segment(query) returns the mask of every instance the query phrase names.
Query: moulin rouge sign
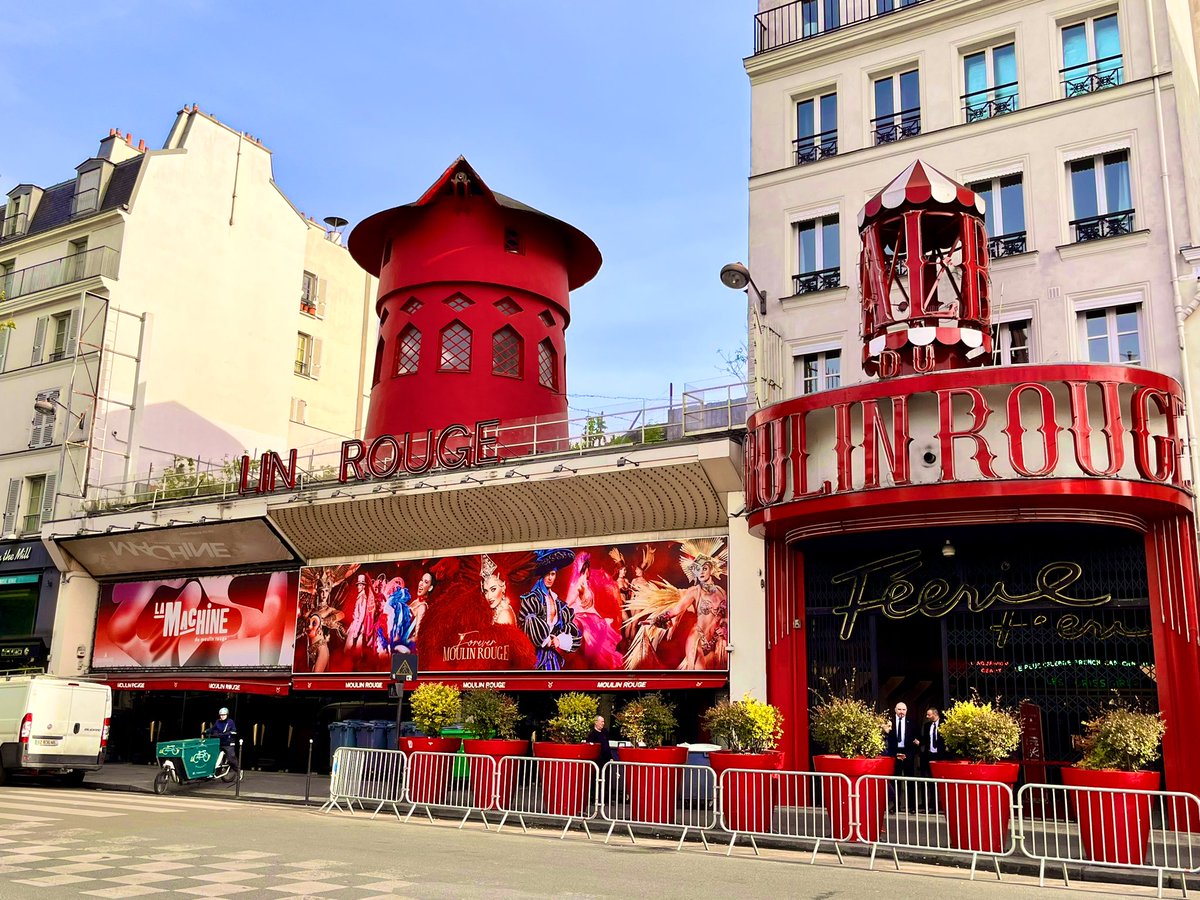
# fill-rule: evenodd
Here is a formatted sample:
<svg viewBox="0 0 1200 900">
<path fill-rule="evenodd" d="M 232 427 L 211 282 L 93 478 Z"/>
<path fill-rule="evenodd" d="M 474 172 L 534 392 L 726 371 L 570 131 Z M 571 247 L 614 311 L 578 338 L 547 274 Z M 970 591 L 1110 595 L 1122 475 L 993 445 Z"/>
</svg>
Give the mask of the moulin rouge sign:
<svg viewBox="0 0 1200 900">
<path fill-rule="evenodd" d="M 368 443 L 360 440 L 347 440 L 342 443 L 338 468 L 338 481 L 342 483 L 391 478 L 403 475 L 421 475 L 435 468 L 451 470 L 470 467 L 496 458 L 499 420 L 478 421 L 472 428 L 459 424 L 449 425 L 437 432 L 429 430 L 424 433 L 384 434 Z M 293 449 L 288 452 L 286 461 L 276 452 L 268 451 L 260 457 L 257 482 L 252 477 L 253 459 L 246 454 L 241 459 L 239 493 L 269 493 L 279 488 L 295 489 L 298 472 L 298 451 Z"/>
<path fill-rule="evenodd" d="M 1179 386 L 1173 380 L 1153 372 L 1120 366 L 1063 365 L 961 370 L 867 384 L 802 396 L 765 409 L 750 419 L 746 450 L 748 508 L 754 510 L 778 504 L 883 487 L 967 481 L 1058 477 L 1128 479 L 1187 487 L 1182 465 L 1183 402 Z"/>
</svg>

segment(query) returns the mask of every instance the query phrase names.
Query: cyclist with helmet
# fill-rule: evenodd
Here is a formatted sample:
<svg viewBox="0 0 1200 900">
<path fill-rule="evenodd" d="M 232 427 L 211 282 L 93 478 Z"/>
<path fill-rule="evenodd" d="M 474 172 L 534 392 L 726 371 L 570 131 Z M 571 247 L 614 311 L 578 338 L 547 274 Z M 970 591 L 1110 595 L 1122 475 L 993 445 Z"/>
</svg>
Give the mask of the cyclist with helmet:
<svg viewBox="0 0 1200 900">
<path fill-rule="evenodd" d="M 231 770 L 235 773 L 240 781 L 241 775 L 238 763 L 235 744 L 237 736 L 237 729 L 236 724 L 230 716 L 228 708 L 222 706 L 218 713 L 218 719 L 208 730 L 207 737 L 216 738 L 220 740 L 220 749 L 224 751 L 226 758 Z"/>
</svg>

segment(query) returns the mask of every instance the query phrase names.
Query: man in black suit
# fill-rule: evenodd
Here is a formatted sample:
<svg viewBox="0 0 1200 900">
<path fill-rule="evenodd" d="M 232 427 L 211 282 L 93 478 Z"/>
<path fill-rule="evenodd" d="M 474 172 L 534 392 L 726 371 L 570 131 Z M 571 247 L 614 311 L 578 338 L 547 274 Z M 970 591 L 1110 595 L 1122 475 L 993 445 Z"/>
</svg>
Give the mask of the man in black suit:
<svg viewBox="0 0 1200 900">
<path fill-rule="evenodd" d="M 907 705 L 903 702 L 896 704 L 886 742 L 886 754 L 895 758 L 895 775 L 909 777 L 914 777 L 917 752 L 921 742 L 920 725 L 907 718 Z M 913 791 L 913 783 L 906 783 L 903 792 L 903 808 L 910 808 Z"/>
<path fill-rule="evenodd" d="M 945 749 L 940 732 L 940 712 L 935 706 L 926 710 L 925 721 L 922 725 L 920 743 L 921 751 L 919 772 L 921 777 L 932 778 L 930 762 L 945 759 L 946 757 Z"/>
</svg>

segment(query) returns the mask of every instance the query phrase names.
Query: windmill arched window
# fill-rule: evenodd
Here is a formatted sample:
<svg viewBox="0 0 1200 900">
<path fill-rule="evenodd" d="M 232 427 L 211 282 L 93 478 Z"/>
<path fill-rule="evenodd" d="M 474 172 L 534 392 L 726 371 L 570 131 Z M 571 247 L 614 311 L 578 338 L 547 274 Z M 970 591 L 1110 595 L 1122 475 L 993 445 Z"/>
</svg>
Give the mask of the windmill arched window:
<svg viewBox="0 0 1200 900">
<path fill-rule="evenodd" d="M 538 344 L 538 376 L 539 384 L 553 390 L 557 389 L 557 354 L 551 342 L 547 339 Z"/>
<path fill-rule="evenodd" d="M 455 320 L 441 332 L 439 369 L 443 371 L 460 371 L 465 372 L 470 370 L 472 331 L 460 321 Z"/>
<path fill-rule="evenodd" d="M 492 371 L 494 375 L 516 378 L 521 378 L 522 339 L 516 330 L 509 326 L 505 326 L 494 333 L 492 344 Z"/>
<path fill-rule="evenodd" d="M 414 326 L 410 325 L 401 331 L 396 347 L 394 371 L 394 376 L 416 374 L 418 370 L 421 342 L 421 332 Z"/>
</svg>

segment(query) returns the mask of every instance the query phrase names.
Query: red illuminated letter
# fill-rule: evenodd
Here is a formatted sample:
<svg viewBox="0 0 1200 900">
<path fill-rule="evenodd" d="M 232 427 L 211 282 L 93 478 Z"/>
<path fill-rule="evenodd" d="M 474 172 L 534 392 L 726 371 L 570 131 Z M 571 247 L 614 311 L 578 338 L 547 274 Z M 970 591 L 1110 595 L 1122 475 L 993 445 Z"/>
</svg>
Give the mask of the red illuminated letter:
<svg viewBox="0 0 1200 900">
<path fill-rule="evenodd" d="M 937 391 L 940 427 L 938 437 L 941 449 L 941 478 L 949 481 L 956 480 L 955 470 L 954 439 L 970 439 L 976 444 L 973 456 L 984 478 L 997 478 L 993 465 L 995 458 L 981 432 L 991 412 L 981 392 L 974 388 L 954 388 Z M 965 431 L 954 431 L 953 426 L 953 399 L 957 394 L 971 398 L 972 426 Z"/>
<path fill-rule="evenodd" d="M 365 454 L 365 446 L 363 442 L 358 440 L 347 440 L 342 443 L 339 468 L 339 483 L 345 483 L 350 480 L 364 480 L 366 476 L 363 470 L 363 458 Z"/>
<path fill-rule="evenodd" d="M 1141 477 L 1151 481 L 1180 483 L 1177 461 L 1180 451 L 1180 442 L 1177 434 L 1175 414 L 1177 404 L 1172 396 L 1162 391 L 1146 387 L 1139 387 L 1131 398 L 1135 464 Z M 1158 410 L 1165 418 L 1166 436 L 1150 434 L 1148 400 L 1153 400 Z M 1152 461 L 1150 443 L 1154 445 Z"/>
<path fill-rule="evenodd" d="M 1022 383 L 1012 388 L 1007 401 L 1007 424 L 1003 431 L 1008 436 L 1009 460 L 1014 470 L 1024 477 L 1041 477 L 1051 474 L 1057 466 L 1059 455 L 1057 440 L 1061 427 L 1056 423 L 1054 397 L 1046 386 L 1039 383 Z M 1040 405 L 1041 421 L 1036 430 L 1041 433 L 1043 445 L 1043 466 L 1035 470 L 1029 468 L 1026 461 L 1023 440 L 1026 431 L 1021 420 L 1020 396 L 1027 391 L 1032 391 L 1037 395 Z"/>
<path fill-rule="evenodd" d="M 1086 474 L 1096 477 L 1111 477 L 1118 474 L 1125 464 L 1124 430 L 1119 403 L 1118 382 L 1099 382 L 1104 422 L 1103 431 L 1107 448 L 1108 468 L 1100 469 L 1094 463 L 1091 444 L 1092 426 L 1090 420 L 1087 391 L 1088 382 L 1067 382 L 1070 399 L 1072 422 L 1070 429 L 1077 463 Z"/>
<path fill-rule="evenodd" d="M 877 399 L 862 400 L 863 420 L 863 442 L 865 473 L 864 487 L 877 489 L 880 485 L 879 456 L 880 444 L 887 459 L 894 484 L 900 485 L 910 483 L 910 466 L 909 449 L 912 439 L 910 433 L 907 396 L 892 397 L 892 439 L 888 438 L 881 419 Z"/>
</svg>

